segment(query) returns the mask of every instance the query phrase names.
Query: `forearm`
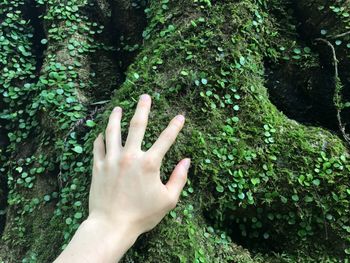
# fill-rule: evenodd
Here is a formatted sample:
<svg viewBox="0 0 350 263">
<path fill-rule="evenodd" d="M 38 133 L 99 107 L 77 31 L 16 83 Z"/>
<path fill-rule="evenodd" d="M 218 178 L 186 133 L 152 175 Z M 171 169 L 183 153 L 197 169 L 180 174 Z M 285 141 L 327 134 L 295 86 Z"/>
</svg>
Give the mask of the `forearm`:
<svg viewBox="0 0 350 263">
<path fill-rule="evenodd" d="M 101 224 L 101 222 L 90 218 L 88 218 L 79 227 L 71 241 L 62 253 L 53 263 L 64 263 L 68 262 L 85 263 L 93 263 L 97 262 L 106 263 L 114 263 L 120 260 L 127 250 L 133 245 L 136 240 L 138 235 L 130 227 L 125 224 L 113 227 L 106 224 Z"/>
</svg>

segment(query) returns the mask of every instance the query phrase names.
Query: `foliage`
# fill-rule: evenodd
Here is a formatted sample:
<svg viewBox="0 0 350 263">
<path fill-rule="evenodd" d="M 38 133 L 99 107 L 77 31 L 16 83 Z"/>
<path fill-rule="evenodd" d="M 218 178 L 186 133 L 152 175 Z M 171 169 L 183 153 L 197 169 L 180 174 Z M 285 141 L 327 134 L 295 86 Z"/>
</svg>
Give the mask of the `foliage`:
<svg viewBox="0 0 350 263">
<path fill-rule="evenodd" d="M 87 216 L 87 198 L 90 181 L 92 141 L 105 126 L 111 109 L 117 104 L 123 107 L 123 139 L 139 95 L 146 92 L 152 95 L 154 103 L 143 147 L 149 148 L 171 117 L 179 112 L 186 113 L 186 127 L 167 156 L 161 171 L 162 179 L 166 180 L 177 161 L 184 155 L 192 158 L 193 166 L 179 206 L 167 216 L 160 226 L 140 240 L 135 248 L 127 254 L 125 261 L 148 262 L 292 262 L 303 260 L 336 262 L 348 252 L 350 239 L 349 206 L 350 187 L 349 182 L 350 165 L 348 151 L 339 138 L 323 129 L 303 126 L 288 119 L 270 103 L 264 84 L 264 58 L 278 64 L 287 61 L 308 67 L 318 62 L 313 50 L 301 41 L 295 41 L 297 33 L 290 21 L 285 25 L 294 34 L 284 35 L 285 27 L 279 25 L 273 14 L 278 9 L 288 9 L 281 1 L 167 1 L 149 1 L 145 12 L 149 22 L 143 33 L 144 42 L 134 63 L 128 68 L 124 83 L 111 94 L 111 100 L 101 113 L 90 105 L 100 98 L 94 97 L 94 74 L 89 71 L 89 56 L 101 49 L 114 51 L 99 39 L 105 27 L 88 15 L 92 3 L 80 0 L 69 0 L 65 4 L 52 0 L 36 0 L 36 6 L 45 10 L 42 18 L 46 27 L 46 37 L 40 41 L 45 59 L 42 66 L 37 63 L 39 56 L 34 47 L 34 29 L 25 15 L 25 1 L 12 0 L 5 3 L 1 10 L 0 57 L 1 68 L 0 91 L 1 118 L 7 122 L 4 128 L 8 131 L 9 144 L 0 158 L 4 164 L 0 171 L 7 176 L 9 191 L 7 213 L 13 220 L 1 240 L 9 248 L 19 247 L 9 256 L 0 250 L 0 258 L 15 260 L 21 257 L 22 262 L 47 262 L 55 256 L 47 250 L 48 241 L 52 242 L 56 253 L 67 244 L 82 220 Z M 234 243 L 244 239 L 250 253 Z M 144 5 L 143 1 L 132 1 L 137 10 Z M 133 52 L 137 47 L 129 47 L 126 42 L 122 50 Z M 257 252 L 257 247 L 251 244 L 257 244 L 264 249 Z M 45 233 L 39 230 L 45 226 Z"/>
</svg>

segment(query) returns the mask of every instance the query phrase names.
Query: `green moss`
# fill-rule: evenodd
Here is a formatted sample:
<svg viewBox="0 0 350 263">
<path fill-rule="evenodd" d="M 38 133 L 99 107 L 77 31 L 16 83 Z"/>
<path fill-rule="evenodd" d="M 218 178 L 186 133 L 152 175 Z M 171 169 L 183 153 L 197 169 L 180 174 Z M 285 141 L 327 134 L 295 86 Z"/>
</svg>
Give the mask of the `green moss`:
<svg viewBox="0 0 350 263">
<path fill-rule="evenodd" d="M 151 1 L 146 11 L 149 21 L 143 35 L 145 40 L 142 50 L 127 71 L 126 80 L 115 92 L 105 110 L 94 119 L 96 126 L 82 129 L 77 123 L 83 123 L 88 117 L 85 101 L 72 88 L 70 83 L 76 84 L 82 90 L 90 85 L 85 69 L 80 80 L 79 65 L 67 72 L 58 65 L 55 56 L 47 60 L 48 68 L 44 72 L 54 84 L 49 88 L 44 85 L 45 75 L 36 87 L 45 94 L 53 88 L 66 87 L 71 102 L 74 98 L 73 111 L 69 111 L 65 101 L 46 99 L 44 107 L 48 108 L 57 128 L 49 141 L 56 141 L 57 158 L 49 161 L 60 172 L 58 201 L 53 212 L 47 204 L 42 206 L 46 212 L 36 207 L 31 215 L 14 220 L 3 238 L 9 247 L 19 244 L 13 257 L 42 262 L 51 261 L 59 252 L 58 248 L 67 244 L 81 221 L 73 216 L 78 212 L 87 215 L 87 200 L 90 181 L 92 143 L 98 133 L 105 129 L 111 109 L 116 105 L 123 106 L 122 137 L 125 142 L 129 122 L 133 114 L 139 95 L 146 92 L 152 95 L 153 105 L 143 147 L 146 151 L 174 116 L 179 113 L 186 114 L 186 125 L 163 162 L 161 177 L 165 181 L 178 161 L 187 156 L 193 160 L 188 183 L 183 191 L 180 205 L 153 231 L 142 237 L 134 248 L 126 255 L 125 262 L 284 262 L 301 261 L 310 248 L 315 253 L 308 258 L 344 257 L 343 248 L 348 246 L 349 236 L 349 159 L 348 151 L 339 138 L 319 128 L 307 127 L 290 120 L 271 104 L 264 86 L 264 57 L 282 61 L 285 54 L 278 49 L 280 44 L 292 46 L 290 36 L 282 38 L 274 19 L 269 19 L 270 8 L 253 0 L 234 2 L 184 1 Z M 24 190 L 13 185 L 12 211 L 20 213 L 30 201 L 22 198 Z M 53 31 L 51 39 L 59 42 L 64 38 L 71 38 L 74 30 L 60 33 Z M 56 6 L 51 1 L 46 20 L 55 21 Z M 58 57 L 74 63 L 74 55 L 63 50 Z M 48 241 L 54 243 L 55 253 L 45 253 Z M 14 233 L 23 225 L 27 233 L 19 237 Z M 235 244 L 243 240 L 251 253 Z M 43 197 L 43 185 L 36 185 L 37 194 Z M 263 253 L 255 255 L 256 247 L 263 247 Z M 70 20 L 73 16 L 68 12 L 63 18 Z M 74 4 L 79 7 L 86 5 L 78 1 Z M 34 219 L 34 224 L 23 219 Z M 41 232 L 43 224 L 48 228 Z M 35 102 L 43 97 L 37 95 Z M 81 21 L 72 24 L 81 26 Z M 71 150 L 78 146 L 80 151 Z M 274 6 L 279 1 L 271 1 Z M 281 252 L 274 255 L 273 250 Z M 15 206 L 16 199 L 20 205 Z"/>
<path fill-rule="evenodd" d="M 198 202 L 192 202 L 188 200 L 181 204 L 165 218 L 156 230 L 144 236 L 141 241 L 135 245 L 135 249 L 131 250 L 124 258 L 124 262 L 130 262 L 127 260 L 133 260 L 145 262 L 235 262 L 239 263 L 241 262 L 248 263 L 253 261 L 248 251 L 232 243 L 230 238 L 224 232 L 218 231 L 207 225 L 201 214 L 201 211 L 193 206 Z"/>
<path fill-rule="evenodd" d="M 322 243 L 331 244 L 335 239 L 329 239 L 330 243 L 324 242 L 326 235 L 334 235 L 340 244 L 348 239 L 343 229 L 348 223 L 344 216 L 348 210 L 348 195 L 346 191 L 349 183 L 345 178 L 349 174 L 348 153 L 344 145 L 337 137 L 319 128 L 306 127 L 289 120 L 272 105 L 263 86 L 263 73 L 262 54 L 269 54 L 266 49 L 266 43 L 276 41 L 276 34 L 263 10 L 245 0 L 245 2 L 216 5 L 210 9 L 210 13 L 201 12 L 197 9 L 187 10 L 194 18 L 203 17 L 204 23 L 197 27 L 189 21 L 177 26 L 173 33 L 152 40 L 131 67 L 126 82 L 116 93 L 117 100 L 113 100 L 113 105 L 122 105 L 127 108 L 133 108 L 134 104 L 129 104 L 130 96 L 136 101 L 139 94 L 147 92 L 160 100 L 155 99 L 153 108 L 154 114 L 161 110 L 161 120 L 154 120 L 155 116 L 151 116 L 149 135 L 148 139 L 155 137 L 165 116 L 170 113 L 169 118 L 177 112 L 186 112 L 187 122 L 183 134 L 187 140 L 186 144 L 177 144 L 169 155 L 169 162 L 174 165 L 174 152 L 193 157 L 194 172 L 191 180 L 201 193 L 206 193 L 198 206 L 209 213 L 209 217 L 216 225 L 230 232 L 232 228 L 238 227 L 242 235 L 252 242 L 259 242 L 265 238 L 269 244 L 274 244 L 280 239 L 286 242 L 284 246 L 278 246 L 279 249 L 286 249 L 293 253 L 307 245 L 313 246 L 315 236 L 319 237 Z M 322 195 L 328 192 L 338 193 L 341 199 L 336 200 Z M 256 27 L 250 22 L 256 18 L 260 18 L 260 25 Z M 332 170 L 315 172 L 320 167 L 326 167 L 330 165 Z M 338 185 L 335 178 L 342 178 L 343 184 Z M 169 113 L 168 104 L 177 111 Z M 164 171 L 170 172 L 171 168 L 165 164 Z M 126 119 L 130 118 L 132 112 L 126 112 Z M 174 21 L 166 21 L 165 28 Z M 177 10 L 175 6 L 171 14 L 176 14 Z M 134 73 L 140 77 L 135 80 Z M 330 232 L 325 234 L 324 227 Z M 188 56 L 188 61 L 182 59 Z M 184 141 L 181 135 L 179 141 Z M 154 34 L 159 31 L 150 31 Z M 326 217 L 332 219 L 325 221 Z"/>
</svg>

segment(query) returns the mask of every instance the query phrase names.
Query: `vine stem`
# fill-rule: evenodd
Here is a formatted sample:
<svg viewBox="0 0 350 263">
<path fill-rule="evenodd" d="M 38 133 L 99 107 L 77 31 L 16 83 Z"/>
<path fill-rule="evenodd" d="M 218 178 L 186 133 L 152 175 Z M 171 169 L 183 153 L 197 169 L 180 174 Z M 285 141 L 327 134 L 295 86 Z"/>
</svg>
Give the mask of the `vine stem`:
<svg viewBox="0 0 350 263">
<path fill-rule="evenodd" d="M 341 116 L 342 106 L 341 108 L 342 100 L 342 96 L 341 94 L 342 90 L 342 86 L 341 81 L 339 77 L 339 73 L 338 66 L 339 62 L 337 58 L 335 48 L 333 44 L 327 40 L 322 38 L 318 38 L 314 41 L 326 43 L 325 44 L 330 48 L 332 52 L 333 62 L 334 66 L 335 90 L 333 98 L 333 101 L 336 108 L 338 125 L 344 139 L 350 147 L 350 137 L 346 132 L 346 127 L 342 120 Z"/>
<path fill-rule="evenodd" d="M 334 39 L 339 38 L 346 36 L 350 34 L 350 31 L 345 32 L 334 36 L 333 37 Z"/>
</svg>

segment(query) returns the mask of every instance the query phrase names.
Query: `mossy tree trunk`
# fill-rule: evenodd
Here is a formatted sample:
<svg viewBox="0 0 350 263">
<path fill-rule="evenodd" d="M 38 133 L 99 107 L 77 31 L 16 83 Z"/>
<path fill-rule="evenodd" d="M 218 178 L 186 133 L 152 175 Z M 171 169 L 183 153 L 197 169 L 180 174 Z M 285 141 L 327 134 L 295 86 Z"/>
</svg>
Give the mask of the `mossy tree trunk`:
<svg viewBox="0 0 350 263">
<path fill-rule="evenodd" d="M 124 140 L 139 94 L 150 93 L 154 99 L 143 147 L 146 151 L 175 114 L 186 114 L 186 125 L 164 161 L 160 173 L 165 181 L 179 159 L 189 155 L 192 159 L 189 180 L 178 207 L 168 215 L 156 229 L 142 236 L 124 258 L 123 262 L 280 262 L 284 260 L 309 262 L 345 258 L 350 246 L 349 200 L 350 196 L 350 154 L 342 137 L 321 128 L 302 125 L 288 118 L 272 104 L 266 88 L 265 67 L 281 68 L 290 74 L 301 67 L 308 76 L 315 77 L 312 69 L 324 63 L 321 52 L 312 40 L 321 36 L 319 19 L 332 29 L 338 20 L 347 29 L 346 13 L 348 2 L 328 1 L 341 8 L 342 16 L 333 15 L 333 6 L 316 0 L 306 4 L 302 1 L 212 1 L 208 0 L 178 1 L 127 1 L 123 0 L 95 1 L 72 0 L 65 3 L 56 0 L 14 1 L 2 3 L 0 14 L 1 116 L 0 131 L 8 136 L 1 136 L 0 194 L 7 196 L 0 199 L 0 231 L 4 228 L 1 238 L 0 262 L 48 262 L 54 259 L 68 242 L 87 213 L 87 202 L 91 172 L 92 142 L 98 133 L 104 130 L 111 109 L 118 104 L 124 108 L 122 136 Z M 346 65 L 347 49 L 340 42 L 338 55 Z M 347 80 L 344 73 L 342 92 L 346 100 Z M 324 70 L 333 76 L 332 66 Z M 318 96 L 334 96 L 315 92 Z"/>
</svg>

